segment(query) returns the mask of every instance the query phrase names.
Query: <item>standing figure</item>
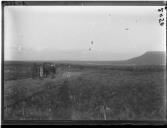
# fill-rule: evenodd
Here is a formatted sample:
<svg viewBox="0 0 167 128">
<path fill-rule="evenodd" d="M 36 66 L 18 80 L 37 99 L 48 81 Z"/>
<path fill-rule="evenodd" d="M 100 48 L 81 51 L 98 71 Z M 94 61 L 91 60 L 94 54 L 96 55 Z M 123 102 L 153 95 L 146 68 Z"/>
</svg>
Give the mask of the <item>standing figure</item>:
<svg viewBox="0 0 167 128">
<path fill-rule="evenodd" d="M 54 78 L 55 72 L 55 66 L 56 65 L 52 64 L 50 66 L 51 77 Z"/>
<path fill-rule="evenodd" d="M 43 65 L 40 65 L 39 68 L 39 77 L 42 78 L 43 78 Z"/>
<path fill-rule="evenodd" d="M 32 77 L 33 79 L 37 78 L 38 73 L 37 64 L 35 62 L 32 67 Z"/>
<path fill-rule="evenodd" d="M 43 66 L 43 74 L 46 79 L 48 74 L 47 63 L 44 63 Z"/>
</svg>

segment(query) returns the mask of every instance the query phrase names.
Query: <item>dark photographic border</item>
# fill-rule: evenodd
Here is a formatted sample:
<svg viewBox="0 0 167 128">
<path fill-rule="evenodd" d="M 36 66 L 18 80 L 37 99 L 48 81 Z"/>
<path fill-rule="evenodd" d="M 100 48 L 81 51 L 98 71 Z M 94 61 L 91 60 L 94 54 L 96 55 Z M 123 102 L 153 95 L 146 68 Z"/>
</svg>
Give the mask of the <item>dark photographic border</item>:
<svg viewBox="0 0 167 128">
<path fill-rule="evenodd" d="M 1 113 L 2 111 L 1 117 L 2 125 L 9 125 L 16 124 L 23 125 L 21 124 L 28 125 L 33 125 L 31 124 L 40 125 L 38 124 L 45 125 L 91 125 L 112 125 L 110 124 L 119 125 L 144 125 L 167 125 L 167 114 L 166 116 L 166 120 L 162 121 L 157 120 L 149 121 L 144 120 L 140 121 L 132 120 L 106 120 L 108 121 L 102 120 L 56 120 L 51 120 L 53 121 L 47 120 L 4 120 L 4 113 L 3 109 L 4 103 L 4 33 L 4 10 L 5 6 L 165 6 L 165 10 L 166 8 L 166 1 L 3 1 L 1 2 L 2 18 L 2 31 L 1 29 L 2 35 L 2 45 L 1 43 L 2 48 L 1 51 L 2 49 L 1 70 L 1 77 L 2 75 L 1 82 L 1 99 L 2 103 L 1 108 Z M 167 18 L 166 16 L 166 20 L 167 22 Z M 167 93 L 167 88 L 166 91 Z"/>
</svg>

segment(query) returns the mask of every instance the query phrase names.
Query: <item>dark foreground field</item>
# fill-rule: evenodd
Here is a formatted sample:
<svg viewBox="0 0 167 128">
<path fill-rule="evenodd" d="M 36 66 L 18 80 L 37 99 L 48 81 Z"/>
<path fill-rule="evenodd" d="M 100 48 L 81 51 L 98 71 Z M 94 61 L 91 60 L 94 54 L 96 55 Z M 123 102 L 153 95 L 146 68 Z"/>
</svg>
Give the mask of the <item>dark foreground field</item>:
<svg viewBox="0 0 167 128">
<path fill-rule="evenodd" d="M 69 69 L 65 66 L 59 65 L 58 70 L 53 79 L 49 77 L 42 80 L 38 79 L 31 79 L 31 66 L 18 66 L 9 64 L 5 67 L 4 76 L 4 119 L 7 120 L 165 120 L 165 116 L 166 112 L 165 107 L 165 70 L 159 66 L 135 66 L 131 67 L 115 66 L 73 66 Z M 22 71 L 17 69 L 22 68 Z"/>
</svg>

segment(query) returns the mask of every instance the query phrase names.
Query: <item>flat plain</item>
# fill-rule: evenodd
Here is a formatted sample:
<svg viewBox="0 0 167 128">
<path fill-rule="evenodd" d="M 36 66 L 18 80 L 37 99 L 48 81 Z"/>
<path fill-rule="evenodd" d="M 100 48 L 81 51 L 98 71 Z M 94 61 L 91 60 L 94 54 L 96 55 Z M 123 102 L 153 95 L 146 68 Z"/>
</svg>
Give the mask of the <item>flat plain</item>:
<svg viewBox="0 0 167 128">
<path fill-rule="evenodd" d="M 66 63 L 63 64 L 55 63 L 57 68 L 54 78 L 50 77 L 42 79 L 32 79 L 31 69 L 33 62 L 11 62 L 9 63 L 5 63 L 4 68 L 4 119 L 7 120 L 165 120 L 166 111 L 165 106 L 166 102 L 165 91 L 165 73 L 166 71 L 165 66 L 156 66 L 152 65 L 148 66 L 139 66 L 135 65 L 123 66 L 101 65 L 70 64 Z"/>
</svg>

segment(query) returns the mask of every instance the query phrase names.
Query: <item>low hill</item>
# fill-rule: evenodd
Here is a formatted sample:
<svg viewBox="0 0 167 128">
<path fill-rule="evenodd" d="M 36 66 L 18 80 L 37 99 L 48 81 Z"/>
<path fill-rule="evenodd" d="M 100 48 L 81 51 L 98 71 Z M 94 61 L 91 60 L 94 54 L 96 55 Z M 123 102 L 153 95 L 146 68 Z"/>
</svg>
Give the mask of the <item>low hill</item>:
<svg viewBox="0 0 167 128">
<path fill-rule="evenodd" d="M 165 52 L 159 51 L 151 51 L 147 52 L 144 54 L 138 57 L 133 58 L 126 61 L 127 64 L 142 65 L 165 65 L 166 62 L 165 61 L 166 57 Z"/>
</svg>

